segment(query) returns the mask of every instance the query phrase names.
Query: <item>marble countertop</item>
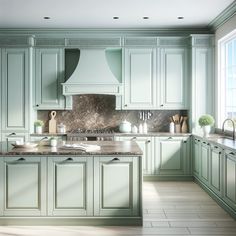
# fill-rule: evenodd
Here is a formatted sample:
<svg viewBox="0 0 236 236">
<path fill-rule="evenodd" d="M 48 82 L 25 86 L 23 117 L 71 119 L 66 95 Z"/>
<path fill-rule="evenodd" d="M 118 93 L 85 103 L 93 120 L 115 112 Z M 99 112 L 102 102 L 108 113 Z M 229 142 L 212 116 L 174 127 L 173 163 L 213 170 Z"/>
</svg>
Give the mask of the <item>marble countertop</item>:
<svg viewBox="0 0 236 236">
<path fill-rule="evenodd" d="M 57 147 L 45 146 L 39 146 L 35 148 L 31 149 L 20 148 L 8 147 L 8 150 L 5 142 L 2 142 L 1 145 L 0 151 L 0 155 L 4 156 L 9 155 L 46 155 L 44 156 L 53 155 L 83 155 L 81 156 L 90 155 L 120 155 L 124 156 L 129 155 L 141 156 L 143 154 L 136 142 L 132 141 L 85 141 L 81 142 L 67 142 L 67 144 L 77 144 L 81 143 L 86 144 L 98 145 L 102 148 L 100 150 L 91 152 L 87 152 L 76 149 L 64 149 L 60 143 Z"/>
<path fill-rule="evenodd" d="M 190 133 L 177 133 L 161 132 L 157 132 L 139 133 L 127 133 L 113 132 L 114 136 L 138 136 L 142 137 L 145 136 L 157 136 L 155 137 L 162 136 L 189 136 L 192 134 Z M 58 133 L 52 134 L 47 133 L 37 134 L 34 133 L 29 135 L 35 137 L 48 136 L 67 136 L 67 133 L 63 134 Z M 79 135 L 84 136 L 88 135 L 86 136 L 92 135 L 90 134 L 82 133 L 78 133 L 78 137 Z M 99 135 L 99 136 L 106 135 L 108 134 L 99 133 Z M 95 135 L 98 135 L 98 134 L 95 133 Z"/>
<path fill-rule="evenodd" d="M 222 148 L 223 149 L 229 149 L 233 151 L 236 151 L 236 140 L 234 140 L 230 137 L 223 136 L 219 134 L 210 134 L 209 137 L 204 137 L 203 135 L 199 134 L 193 134 L 193 136 L 197 138 L 201 138 L 203 140 L 207 142 L 209 142 L 218 146 Z"/>
</svg>

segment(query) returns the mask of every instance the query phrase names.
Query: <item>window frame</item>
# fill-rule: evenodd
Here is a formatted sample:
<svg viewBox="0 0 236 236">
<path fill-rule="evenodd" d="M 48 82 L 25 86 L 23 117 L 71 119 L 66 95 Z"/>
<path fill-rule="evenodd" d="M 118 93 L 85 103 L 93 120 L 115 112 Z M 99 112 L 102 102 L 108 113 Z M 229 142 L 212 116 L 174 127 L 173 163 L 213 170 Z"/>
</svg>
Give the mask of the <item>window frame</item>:
<svg viewBox="0 0 236 236">
<path fill-rule="evenodd" d="M 226 63 L 227 57 L 227 43 L 228 43 L 233 40 L 236 40 L 236 29 L 231 32 L 222 38 L 218 41 L 218 48 L 217 52 L 218 56 L 217 69 L 218 67 L 217 86 L 217 103 L 216 122 L 217 128 L 222 128 L 223 121 L 229 117 L 224 117 L 223 113 L 224 114 L 226 113 L 225 104 L 226 97 L 224 92 L 221 91 L 225 91 L 225 80 L 223 79 L 225 74 Z M 225 129 L 231 131 L 233 130 L 226 126 Z"/>
</svg>

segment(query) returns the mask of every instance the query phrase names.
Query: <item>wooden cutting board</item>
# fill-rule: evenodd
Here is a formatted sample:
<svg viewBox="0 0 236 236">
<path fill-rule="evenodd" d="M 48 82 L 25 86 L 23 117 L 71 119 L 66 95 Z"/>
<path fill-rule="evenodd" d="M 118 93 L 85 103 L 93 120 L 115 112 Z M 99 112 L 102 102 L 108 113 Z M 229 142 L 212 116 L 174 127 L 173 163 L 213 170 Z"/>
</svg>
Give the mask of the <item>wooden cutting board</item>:
<svg viewBox="0 0 236 236">
<path fill-rule="evenodd" d="M 56 120 L 55 119 L 56 115 L 56 111 L 52 111 L 50 115 L 51 117 L 51 119 L 49 121 L 49 133 L 56 133 Z"/>
</svg>

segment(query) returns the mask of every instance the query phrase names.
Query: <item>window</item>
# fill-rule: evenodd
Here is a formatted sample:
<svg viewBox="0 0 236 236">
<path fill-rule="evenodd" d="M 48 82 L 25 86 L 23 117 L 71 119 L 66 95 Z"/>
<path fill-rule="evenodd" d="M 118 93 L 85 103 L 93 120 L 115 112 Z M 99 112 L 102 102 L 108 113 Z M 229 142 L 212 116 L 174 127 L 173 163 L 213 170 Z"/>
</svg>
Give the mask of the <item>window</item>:
<svg viewBox="0 0 236 236">
<path fill-rule="evenodd" d="M 218 74 L 219 79 L 218 82 L 218 126 L 220 126 L 226 118 L 231 118 L 236 122 L 236 30 L 231 33 L 219 41 L 218 54 L 219 69 Z M 232 129 L 232 124 L 229 122 L 226 127 L 228 129 Z"/>
</svg>

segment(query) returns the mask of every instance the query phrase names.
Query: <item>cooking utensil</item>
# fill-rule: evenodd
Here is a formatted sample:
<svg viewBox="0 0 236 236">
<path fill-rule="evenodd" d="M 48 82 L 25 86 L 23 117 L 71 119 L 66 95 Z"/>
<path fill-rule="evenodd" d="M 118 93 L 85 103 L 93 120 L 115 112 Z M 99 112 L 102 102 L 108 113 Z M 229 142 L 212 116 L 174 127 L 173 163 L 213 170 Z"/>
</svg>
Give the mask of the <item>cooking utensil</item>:
<svg viewBox="0 0 236 236">
<path fill-rule="evenodd" d="M 49 133 L 56 133 L 56 120 L 55 119 L 56 115 L 56 111 L 52 111 L 50 115 L 51 115 L 51 119 L 49 121 Z"/>
</svg>

